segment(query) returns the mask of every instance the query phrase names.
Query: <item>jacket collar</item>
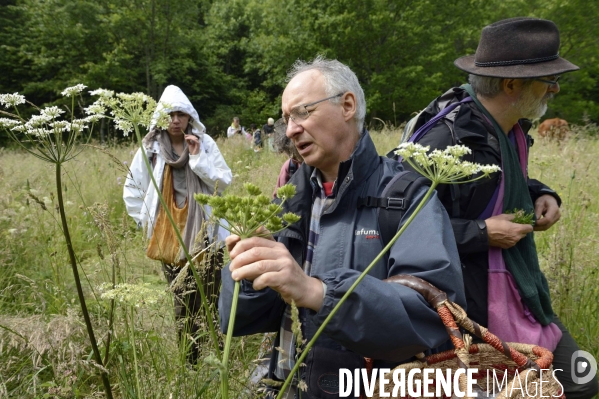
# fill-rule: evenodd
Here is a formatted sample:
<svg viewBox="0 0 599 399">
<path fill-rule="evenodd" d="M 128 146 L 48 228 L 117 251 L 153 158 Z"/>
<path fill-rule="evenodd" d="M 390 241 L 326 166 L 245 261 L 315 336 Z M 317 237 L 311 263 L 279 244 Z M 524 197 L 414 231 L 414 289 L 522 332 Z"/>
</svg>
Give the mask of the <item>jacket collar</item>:
<svg viewBox="0 0 599 399">
<path fill-rule="evenodd" d="M 532 126 L 532 121 L 531 121 L 528 119 L 520 119 L 518 122 L 518 123 L 521 127 L 524 133 L 527 134 L 531 128 Z"/>
<path fill-rule="evenodd" d="M 334 192 L 336 199 L 329 209 L 333 211 L 350 186 L 359 187 L 376 169 L 382 161 L 367 130 L 364 129 L 354 151 L 349 159 L 340 163 L 338 176 L 336 182 Z M 279 233 L 280 235 L 305 240 L 304 234 L 309 231 L 309 226 L 315 187 L 310 181 L 315 168 L 303 163 L 293 175 L 288 183 L 296 185 L 296 195 L 284 204 L 284 212 L 295 212 L 301 217 L 300 221 Z"/>
<path fill-rule="evenodd" d="M 344 181 L 353 181 L 357 184 L 361 184 L 364 180 L 370 176 L 376 168 L 380 162 L 380 158 L 377 152 L 371 137 L 368 131 L 364 129 L 349 160 L 341 162 L 339 168 L 336 186 L 341 187 Z M 347 179 L 349 176 L 350 180 Z"/>
</svg>

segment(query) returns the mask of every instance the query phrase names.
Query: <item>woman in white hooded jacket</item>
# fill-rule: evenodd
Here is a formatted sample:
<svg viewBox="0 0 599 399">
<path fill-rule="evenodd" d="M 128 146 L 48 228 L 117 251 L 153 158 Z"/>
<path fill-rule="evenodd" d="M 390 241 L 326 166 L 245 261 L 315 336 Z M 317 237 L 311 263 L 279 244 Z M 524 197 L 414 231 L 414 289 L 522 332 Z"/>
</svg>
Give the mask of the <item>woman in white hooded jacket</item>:
<svg viewBox="0 0 599 399">
<path fill-rule="evenodd" d="M 210 244 L 218 250 L 205 252 L 213 256 L 204 257 L 204 270 L 198 270 L 203 277 L 203 285 L 210 302 L 216 303 L 217 291 L 220 284 L 220 271 L 216 270 L 222 263 L 222 244 L 228 234 L 226 230 L 204 223 L 210 217 L 210 208 L 202 209 L 193 198 L 194 194 L 200 192 L 212 194 L 216 190 L 219 194 L 231 183 L 232 173 L 213 139 L 205 133 L 205 127 L 200 121 L 198 114 L 185 94 L 177 86 L 167 86 L 161 97 L 148 134 L 142 140 L 143 146 L 152 167 L 153 176 L 180 231 L 184 242 L 192 257 Z M 134 157 L 125 183 L 123 195 L 128 214 L 145 230 L 149 241 L 147 255 L 153 259 L 160 260 L 166 277 L 175 294 L 175 315 L 178 322 L 184 319 L 183 323 L 178 323 L 180 343 L 185 345 L 189 362 L 196 363 L 198 346 L 188 344 L 197 340 L 188 339 L 187 334 L 196 335 L 199 324 L 197 319 L 201 309 L 200 295 L 196 293 L 196 285 L 191 272 L 188 268 L 184 280 L 178 279 L 176 284 L 172 284 L 186 262 L 186 257 L 160 204 L 159 198 L 143 159 L 142 149 L 138 149 Z M 156 126 L 160 111 L 169 113 L 171 119 L 166 130 Z"/>
</svg>

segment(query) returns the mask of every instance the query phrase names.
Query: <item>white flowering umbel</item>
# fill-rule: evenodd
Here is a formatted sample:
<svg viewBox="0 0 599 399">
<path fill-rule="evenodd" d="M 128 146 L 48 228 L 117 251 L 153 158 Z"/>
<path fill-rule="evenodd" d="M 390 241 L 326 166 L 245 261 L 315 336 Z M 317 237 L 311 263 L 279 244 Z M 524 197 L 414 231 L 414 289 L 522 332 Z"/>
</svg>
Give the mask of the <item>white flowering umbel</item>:
<svg viewBox="0 0 599 399">
<path fill-rule="evenodd" d="M 153 305 L 158 303 L 167 297 L 165 290 L 159 290 L 152 288 L 149 283 L 139 284 L 131 284 L 127 283 L 117 284 L 113 289 L 111 283 L 104 283 L 98 287 L 101 293 L 100 298 L 107 300 L 115 300 L 121 303 L 139 308 L 139 307 L 147 305 Z"/>
<path fill-rule="evenodd" d="M 27 103 L 25 97 L 17 93 L 0 95 L 0 104 L 8 108 L 13 108 L 15 113 L 1 112 L 11 118 L 0 118 L 0 125 L 21 148 L 40 159 L 53 163 L 63 163 L 73 158 L 77 153 L 75 145 L 79 137 L 95 122 L 102 117 L 101 110 L 95 109 L 88 113 L 87 117 L 79 119 L 75 118 L 72 112 L 69 119 L 63 118 L 67 111 L 57 106 L 52 106 L 41 109 L 35 107 L 39 113 L 33 115 L 27 120 L 22 118 L 18 106 Z M 75 98 L 87 86 L 80 84 L 66 88 L 61 94 L 71 98 L 71 111 L 75 106 Z"/>
<path fill-rule="evenodd" d="M 78 139 L 90 124 L 103 117 L 97 113 L 102 110 L 97 108 L 89 111 L 87 118 L 75 119 L 75 97 L 80 95 L 86 86 L 81 84 L 67 88 L 61 93 L 71 99 L 70 115 L 63 108 L 56 106 L 51 106 L 41 109 L 30 103 L 38 112 L 26 121 L 21 115 L 18 106 L 27 103 L 24 96 L 17 93 L 0 95 L 0 104 L 9 109 L 14 108 L 14 114 L 0 110 L 0 114 L 8 116 L 8 118 L 0 118 L 0 127 L 7 131 L 10 138 L 25 151 L 38 158 L 54 165 L 57 200 L 62 230 L 66 243 L 79 301 L 86 326 L 95 361 L 102 370 L 101 375 L 107 399 L 112 399 L 112 391 L 104 363 L 100 354 L 85 299 L 78 270 L 78 264 L 68 226 L 63 197 L 62 172 L 63 163 L 77 156 L 79 152 L 77 145 Z"/>
<path fill-rule="evenodd" d="M 134 93 L 130 94 L 122 93 L 117 93 L 115 96 L 112 91 L 101 89 L 90 91 L 90 94 L 99 96 L 99 99 L 85 110 L 90 113 L 102 110 L 105 114 L 105 110 L 109 110 L 116 128 L 123 131 L 124 136 L 128 136 L 132 132 L 139 126 L 149 129 L 153 115 L 157 105 L 154 99 L 143 93 Z M 170 118 L 166 112 L 161 112 L 156 125 L 162 128 L 167 128 Z"/>
<path fill-rule="evenodd" d="M 431 186 L 415 209 L 396 234 L 351 286 L 331 311 L 299 357 L 284 383 L 277 398 L 281 398 L 316 340 L 339 309 L 372 268 L 389 250 L 425 205 L 438 184 L 455 184 L 471 182 L 486 177 L 492 173 L 500 171 L 500 167 L 493 165 L 482 165 L 460 160 L 462 156 L 472 153 L 469 148 L 461 145 L 451 146 L 442 151 L 438 149 L 428 153 L 430 147 L 425 147 L 419 144 L 411 143 L 402 143 L 396 153 L 401 156 L 419 173 L 432 181 Z"/>
<path fill-rule="evenodd" d="M 15 93 L 11 94 L 0 94 L 0 105 L 2 105 L 6 108 L 9 109 L 12 107 L 16 107 L 17 105 L 24 104 L 26 101 L 24 96 L 19 94 L 20 93 Z"/>
<path fill-rule="evenodd" d="M 461 145 L 450 146 L 443 150 L 434 150 L 429 153 L 430 147 L 410 142 L 410 143 L 401 143 L 395 153 L 401 156 L 409 163 L 412 168 L 425 177 L 432 181 L 435 186 L 438 184 L 455 184 L 471 182 L 486 177 L 493 173 L 501 171 L 498 165 L 483 165 L 461 160 L 464 155 L 472 153 L 469 147 Z"/>
<path fill-rule="evenodd" d="M 77 95 L 81 93 L 87 86 L 80 84 L 74 85 L 76 86 L 66 88 L 61 94 L 66 97 L 72 97 Z"/>
</svg>

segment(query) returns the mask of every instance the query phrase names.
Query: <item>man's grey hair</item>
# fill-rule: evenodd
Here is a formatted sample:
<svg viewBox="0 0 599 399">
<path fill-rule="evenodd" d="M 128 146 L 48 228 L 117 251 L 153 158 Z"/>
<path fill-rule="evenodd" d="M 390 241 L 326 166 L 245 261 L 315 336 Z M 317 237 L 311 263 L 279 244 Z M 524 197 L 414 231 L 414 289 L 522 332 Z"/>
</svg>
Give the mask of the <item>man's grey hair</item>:
<svg viewBox="0 0 599 399">
<path fill-rule="evenodd" d="M 501 84 L 504 78 L 481 76 L 479 75 L 469 74 L 469 82 L 476 94 L 488 98 L 493 98 L 499 94 L 502 90 Z M 524 87 L 530 86 L 535 79 L 521 79 L 525 81 L 524 82 Z"/>
<path fill-rule="evenodd" d="M 501 85 L 503 78 L 491 77 L 469 74 L 469 82 L 476 94 L 480 95 L 487 98 L 493 98 L 499 94 L 502 90 Z"/>
<path fill-rule="evenodd" d="M 340 93 L 351 92 L 356 96 L 356 112 L 354 116 L 360 133 L 361 133 L 364 125 L 366 110 L 366 103 L 364 94 L 357 77 L 353 71 L 346 65 L 336 60 L 329 60 L 319 55 L 313 60 L 309 62 L 298 60 L 294 63 L 288 72 L 287 77 L 287 83 L 300 73 L 310 70 L 315 69 L 322 73 L 325 81 L 325 91 L 328 96 L 333 96 Z M 337 103 L 341 102 L 339 98 L 329 100 Z"/>
</svg>

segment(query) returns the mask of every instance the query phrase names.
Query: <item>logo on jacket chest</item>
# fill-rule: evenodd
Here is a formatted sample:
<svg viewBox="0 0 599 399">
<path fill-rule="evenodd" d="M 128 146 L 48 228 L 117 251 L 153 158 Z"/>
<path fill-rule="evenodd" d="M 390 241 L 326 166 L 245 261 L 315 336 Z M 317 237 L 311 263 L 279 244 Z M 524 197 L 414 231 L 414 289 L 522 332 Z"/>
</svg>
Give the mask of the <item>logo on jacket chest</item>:
<svg viewBox="0 0 599 399">
<path fill-rule="evenodd" d="M 380 236 L 379 231 L 375 229 L 366 229 L 363 228 L 355 230 L 355 235 L 356 237 L 361 236 L 368 240 L 373 239 L 378 239 Z"/>
</svg>

